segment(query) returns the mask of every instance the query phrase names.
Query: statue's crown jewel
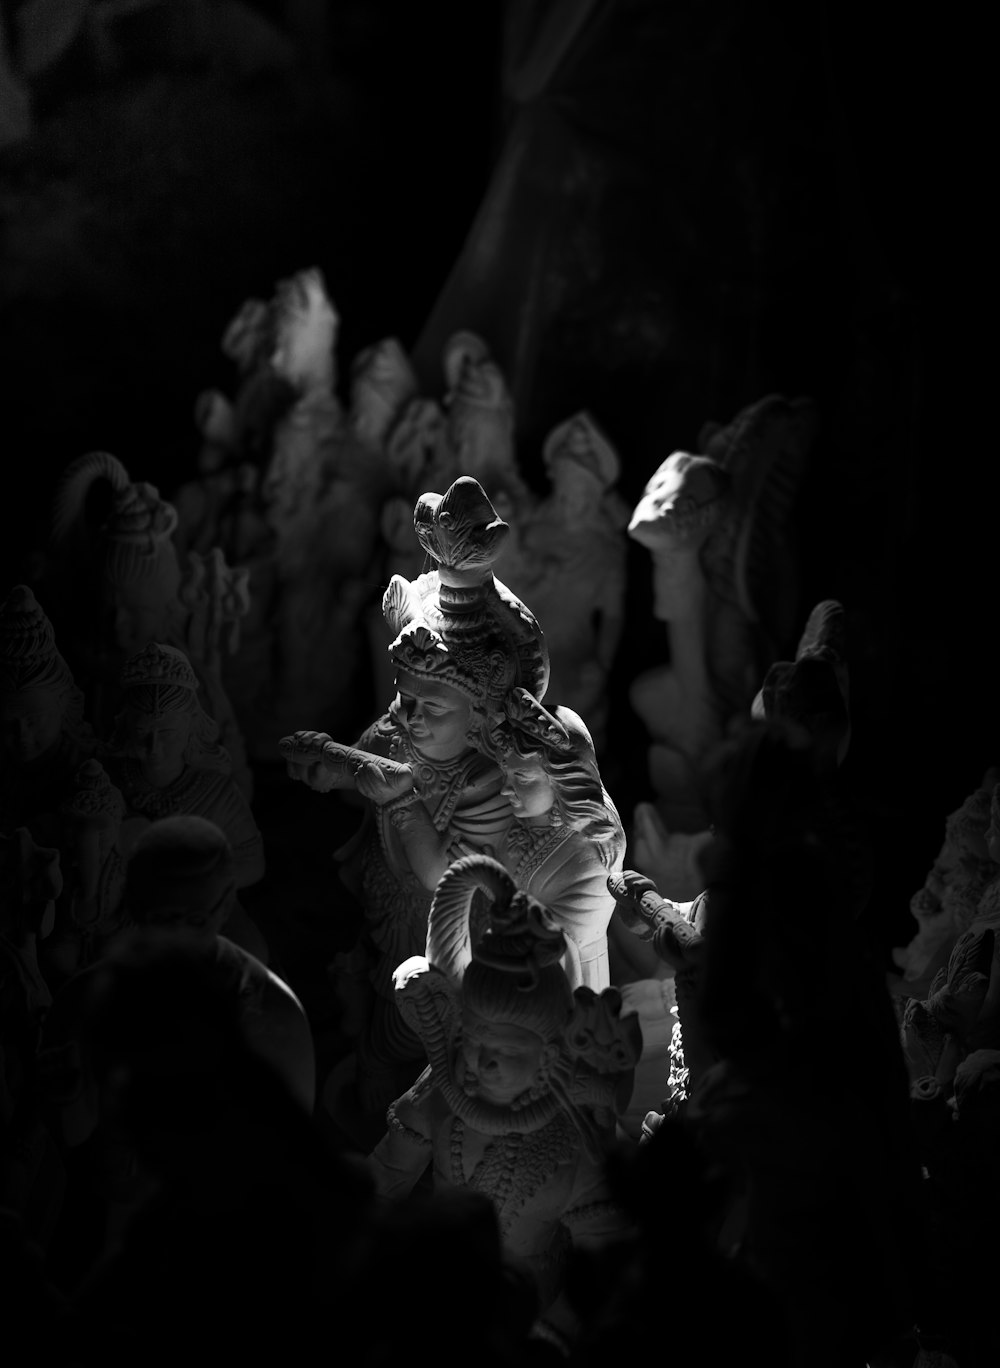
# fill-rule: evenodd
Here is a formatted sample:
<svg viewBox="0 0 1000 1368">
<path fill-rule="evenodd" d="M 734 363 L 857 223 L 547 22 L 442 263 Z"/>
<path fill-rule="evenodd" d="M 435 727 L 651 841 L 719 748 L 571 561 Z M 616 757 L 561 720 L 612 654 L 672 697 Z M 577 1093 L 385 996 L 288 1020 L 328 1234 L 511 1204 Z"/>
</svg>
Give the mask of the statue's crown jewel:
<svg viewBox="0 0 1000 1368">
<path fill-rule="evenodd" d="M 458 689 L 475 702 L 482 703 L 488 699 L 498 700 L 505 690 L 510 667 L 503 651 L 499 649 L 488 649 L 488 642 L 479 647 L 464 645 L 461 650 L 453 650 L 440 635 L 421 623 L 412 623 L 401 631 L 390 648 L 390 655 L 397 669 L 422 678 L 431 678 Z"/>
<path fill-rule="evenodd" d="M 126 689 L 143 685 L 155 685 L 178 686 L 195 692 L 199 687 L 198 679 L 186 655 L 179 649 L 153 641 L 127 660 L 121 670 L 120 681 L 122 687 Z"/>
</svg>

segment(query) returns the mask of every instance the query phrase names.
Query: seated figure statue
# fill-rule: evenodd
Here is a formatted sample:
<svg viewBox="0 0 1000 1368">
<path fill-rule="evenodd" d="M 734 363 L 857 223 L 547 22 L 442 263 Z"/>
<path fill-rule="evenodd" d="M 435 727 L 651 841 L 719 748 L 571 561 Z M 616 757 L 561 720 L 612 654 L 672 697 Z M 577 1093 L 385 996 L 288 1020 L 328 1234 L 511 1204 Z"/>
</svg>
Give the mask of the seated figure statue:
<svg viewBox="0 0 1000 1368">
<path fill-rule="evenodd" d="M 623 1085 L 627 1088 L 641 1044 L 635 1018 L 620 1015 L 621 999 L 615 988 L 598 995 L 583 986 L 573 993 L 560 963 L 566 940 L 540 903 L 516 887 L 502 867 L 488 856 L 470 856 L 453 863 L 437 887 L 430 916 L 426 954 L 400 964 L 395 977 L 398 1008 L 425 1042 L 429 1064 L 416 1083 L 390 1106 L 387 1131 L 370 1156 L 378 1194 L 386 1198 L 406 1197 L 429 1168 L 436 1186 L 462 1185 L 488 1194 L 496 1205 L 506 1257 L 532 1277 L 538 1293 L 538 1333 L 568 1348 L 578 1325 L 563 1287 L 569 1249 L 599 1249 L 630 1232 L 624 1213 L 611 1199 L 604 1166 Z"/>
<path fill-rule="evenodd" d="M 517 688 L 507 699 L 505 724 L 493 734 L 506 784 L 502 791 L 509 798 L 514 820 L 504 835 L 496 853 L 517 885 L 542 902 L 567 939 L 567 952 L 563 964 L 573 988 L 584 985 L 598 992 L 610 986 L 607 929 L 616 904 L 608 888 L 608 876 L 621 869 L 626 841 L 616 807 L 602 784 L 591 735 L 578 714 L 561 705 L 550 712 L 525 689 Z"/>
<path fill-rule="evenodd" d="M 238 890 L 257 884 L 266 873 L 263 840 L 250 806 L 233 775 L 227 752 L 219 743 L 217 726 L 200 704 L 198 678 L 182 650 L 153 641 L 127 661 L 120 674 L 122 700 L 104 758 L 109 775 L 124 799 L 128 815 L 153 821 L 179 812 L 204 817 L 222 827 L 233 849 Z M 265 939 L 237 898 L 227 925 L 229 936 L 265 962 L 270 958 Z"/>
<path fill-rule="evenodd" d="M 388 651 L 395 669 L 396 695 L 387 712 L 367 729 L 354 747 L 341 746 L 324 733 L 299 731 L 280 742 L 290 776 L 321 792 L 352 788 L 367 800 L 365 822 L 341 874 L 363 904 L 362 936 L 355 951 L 340 963 L 343 987 L 355 1003 L 358 1030 L 357 1079 L 361 1109 L 380 1124 L 385 1107 L 417 1074 L 424 1062 L 423 1046 L 395 1011 L 391 977 L 400 961 L 423 950 L 431 896 L 447 866 L 460 854 L 495 850 L 512 817 L 490 736 L 503 718 L 503 701 L 512 687 L 525 687 L 539 698 L 547 681 L 547 660 L 540 631 L 531 612 L 492 575 L 491 563 L 506 528 L 476 481 L 462 478 L 443 496 L 423 495 L 414 514 L 417 535 L 440 567 L 409 582 L 396 575 L 384 595 L 383 612 L 396 635 Z"/>
</svg>

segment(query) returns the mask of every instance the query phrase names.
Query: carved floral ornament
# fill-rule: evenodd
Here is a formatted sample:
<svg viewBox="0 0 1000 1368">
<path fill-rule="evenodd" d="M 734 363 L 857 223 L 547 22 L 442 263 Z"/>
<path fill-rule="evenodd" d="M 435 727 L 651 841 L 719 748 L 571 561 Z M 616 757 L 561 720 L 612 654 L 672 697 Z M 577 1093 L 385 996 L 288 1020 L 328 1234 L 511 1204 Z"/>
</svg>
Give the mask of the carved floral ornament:
<svg viewBox="0 0 1000 1368">
<path fill-rule="evenodd" d="M 181 687 L 195 693 L 199 687 L 198 679 L 187 657 L 179 649 L 153 641 L 126 661 L 120 673 L 120 685 L 125 689 L 149 685 L 157 685 Z"/>
</svg>

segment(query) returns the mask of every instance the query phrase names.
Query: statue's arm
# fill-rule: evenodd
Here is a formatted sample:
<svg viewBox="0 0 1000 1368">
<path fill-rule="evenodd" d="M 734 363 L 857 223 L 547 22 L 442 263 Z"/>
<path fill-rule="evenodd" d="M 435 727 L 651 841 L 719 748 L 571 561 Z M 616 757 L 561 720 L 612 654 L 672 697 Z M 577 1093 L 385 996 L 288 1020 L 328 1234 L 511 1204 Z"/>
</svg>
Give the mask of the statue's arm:
<svg viewBox="0 0 1000 1368">
<path fill-rule="evenodd" d="M 432 1140 L 430 1118 L 421 1102 L 421 1079 L 412 1089 L 389 1106 L 386 1118 L 388 1129 L 368 1157 L 368 1165 L 374 1179 L 377 1198 L 389 1200 L 402 1199 L 409 1194 L 432 1161 Z"/>
</svg>

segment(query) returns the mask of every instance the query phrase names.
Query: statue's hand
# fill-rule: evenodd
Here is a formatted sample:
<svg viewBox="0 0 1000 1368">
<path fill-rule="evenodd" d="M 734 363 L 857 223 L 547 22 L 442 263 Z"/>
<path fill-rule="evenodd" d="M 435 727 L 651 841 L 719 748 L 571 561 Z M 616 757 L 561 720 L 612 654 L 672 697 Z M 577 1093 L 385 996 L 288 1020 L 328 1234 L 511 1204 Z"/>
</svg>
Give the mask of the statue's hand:
<svg viewBox="0 0 1000 1368">
<path fill-rule="evenodd" d="M 379 806 L 412 792 L 413 788 L 413 773 L 409 766 L 388 762 L 384 765 L 380 764 L 377 757 L 356 764 L 353 773 L 358 792 Z"/>
<path fill-rule="evenodd" d="M 607 883 L 609 891 L 617 902 L 619 913 L 625 925 L 631 930 L 641 933 L 647 927 L 652 927 L 659 911 L 666 901 L 660 895 L 653 881 L 638 871 L 624 870 L 608 876 Z"/>
<path fill-rule="evenodd" d="M 616 900 L 619 912 L 626 926 L 642 939 L 653 940 L 656 951 L 664 961 L 677 969 L 689 968 L 700 955 L 703 943 L 703 935 L 688 921 L 683 905 L 661 897 L 652 881 L 636 871 L 626 870 L 608 877 L 608 888 Z"/>
<path fill-rule="evenodd" d="M 336 773 L 329 768 L 325 761 L 324 748 L 331 739 L 327 733 L 308 731 L 300 731 L 280 740 L 279 749 L 286 762 L 286 770 L 289 777 L 305 783 L 317 792 L 328 792 L 339 786 Z"/>
</svg>

